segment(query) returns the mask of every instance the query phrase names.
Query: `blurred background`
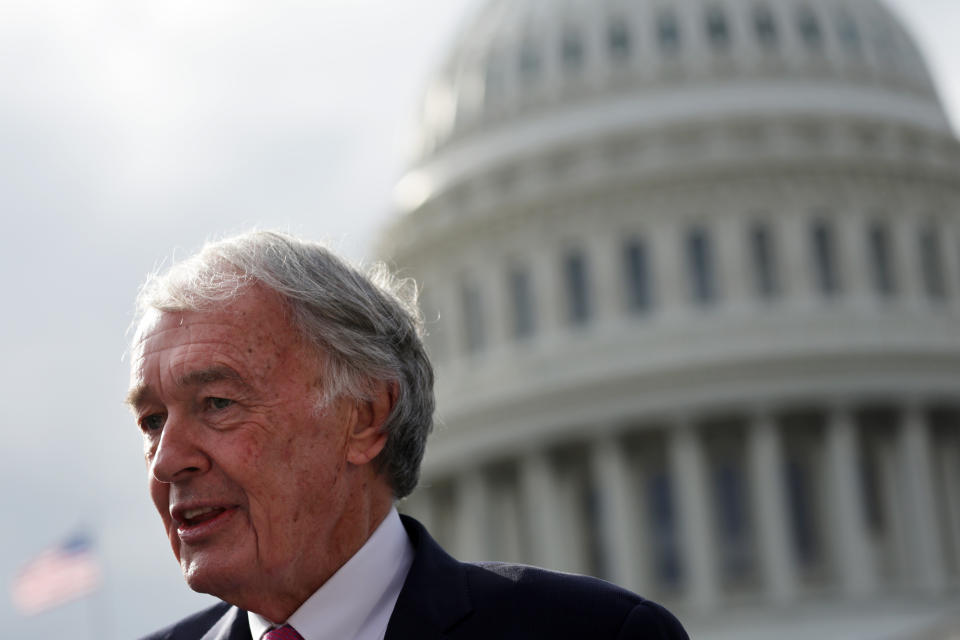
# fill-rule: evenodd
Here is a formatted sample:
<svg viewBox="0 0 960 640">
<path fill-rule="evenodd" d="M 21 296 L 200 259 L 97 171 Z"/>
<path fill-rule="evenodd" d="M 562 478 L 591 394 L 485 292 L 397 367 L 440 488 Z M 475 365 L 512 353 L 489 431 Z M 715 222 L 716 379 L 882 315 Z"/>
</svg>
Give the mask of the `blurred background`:
<svg viewBox="0 0 960 640">
<path fill-rule="evenodd" d="M 960 104 L 960 5 L 953 0 L 474 0 L 210 2 L 1 1 L 0 10 L 0 206 L 4 302 L 0 466 L 3 521 L 0 573 L 11 591 L 22 567 L 55 545 L 87 536 L 100 577 L 89 596 L 30 616 L 1 599 L 0 623 L 10 636 L 136 638 L 210 602 L 186 588 L 146 494 L 138 431 L 122 403 L 129 363 L 124 358 L 135 290 L 148 271 L 197 249 L 205 239 L 255 226 L 278 227 L 327 241 L 356 260 L 385 259 L 422 282 L 431 353 L 437 362 L 440 423 L 425 464 L 423 486 L 405 505 L 460 557 L 517 560 L 599 575 L 665 602 L 701 637 L 940 638 L 956 632 L 960 568 L 960 151 L 953 124 Z"/>
</svg>

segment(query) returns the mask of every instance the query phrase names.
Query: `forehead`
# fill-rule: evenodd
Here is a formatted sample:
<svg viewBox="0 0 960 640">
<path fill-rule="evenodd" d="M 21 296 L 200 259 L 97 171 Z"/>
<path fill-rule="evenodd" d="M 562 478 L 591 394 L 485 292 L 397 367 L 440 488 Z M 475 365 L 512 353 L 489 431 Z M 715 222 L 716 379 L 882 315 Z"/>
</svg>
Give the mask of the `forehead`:
<svg viewBox="0 0 960 640">
<path fill-rule="evenodd" d="M 132 349 L 132 385 L 137 386 L 149 382 L 150 368 L 161 367 L 183 373 L 183 369 L 217 365 L 229 367 L 244 375 L 264 373 L 286 358 L 290 350 L 302 348 L 302 340 L 290 320 L 288 311 L 277 295 L 256 288 L 252 288 L 218 309 L 199 311 L 165 312 L 155 310 L 147 313 L 140 323 Z"/>
</svg>

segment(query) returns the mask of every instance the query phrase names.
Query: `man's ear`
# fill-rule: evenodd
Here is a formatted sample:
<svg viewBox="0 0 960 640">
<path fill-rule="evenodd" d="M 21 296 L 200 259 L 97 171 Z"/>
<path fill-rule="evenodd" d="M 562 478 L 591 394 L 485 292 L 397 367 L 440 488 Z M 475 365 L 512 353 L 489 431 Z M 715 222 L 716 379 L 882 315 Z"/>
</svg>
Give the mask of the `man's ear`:
<svg viewBox="0 0 960 640">
<path fill-rule="evenodd" d="M 386 443 L 387 435 L 384 427 L 395 405 L 398 393 L 398 384 L 392 381 L 377 381 L 371 385 L 368 399 L 357 400 L 355 420 L 349 442 L 347 459 L 350 463 L 358 466 L 368 463 L 379 455 Z"/>
</svg>

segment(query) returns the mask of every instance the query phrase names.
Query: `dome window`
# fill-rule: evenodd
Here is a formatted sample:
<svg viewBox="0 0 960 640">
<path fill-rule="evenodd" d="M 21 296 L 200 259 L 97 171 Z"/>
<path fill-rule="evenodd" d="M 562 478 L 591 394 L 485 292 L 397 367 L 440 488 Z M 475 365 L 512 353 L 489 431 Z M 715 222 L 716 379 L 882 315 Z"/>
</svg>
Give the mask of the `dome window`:
<svg viewBox="0 0 960 640">
<path fill-rule="evenodd" d="M 727 50 L 730 45 L 730 34 L 728 22 L 725 14 L 720 7 L 714 6 L 708 10 L 706 17 L 706 27 L 709 42 L 714 50 Z"/>
<path fill-rule="evenodd" d="M 758 42 L 766 49 L 772 49 L 777 46 L 778 36 L 777 29 L 773 14 L 768 6 L 761 5 L 754 8 L 753 16 L 756 35 Z"/>
<path fill-rule="evenodd" d="M 572 325 L 584 325 L 588 323 L 592 314 L 590 289 L 589 284 L 589 272 L 586 257 L 581 251 L 573 250 L 564 257 L 563 265 L 567 306 L 567 320 Z"/>
<path fill-rule="evenodd" d="M 536 324 L 535 301 L 530 273 L 528 269 L 517 266 L 510 270 L 508 274 L 508 285 L 511 307 L 511 327 L 514 338 L 521 339 L 534 335 Z"/>
<path fill-rule="evenodd" d="M 768 299 L 774 298 L 779 292 L 779 276 L 776 264 L 773 236 L 767 223 L 756 222 L 749 231 L 749 245 L 754 277 L 754 283 L 756 292 L 761 298 Z"/>
<path fill-rule="evenodd" d="M 473 281 L 462 281 L 460 291 L 461 311 L 463 319 L 463 344 L 467 353 L 477 353 L 483 350 L 486 344 L 486 334 L 484 322 L 484 307 L 480 287 Z"/>
<path fill-rule="evenodd" d="M 829 297 L 837 295 L 840 291 L 840 276 L 837 261 L 834 232 L 832 227 L 827 220 L 822 219 L 814 222 L 811 228 L 811 248 L 816 286 L 822 295 Z"/>
<path fill-rule="evenodd" d="M 896 283 L 893 267 L 893 247 L 888 227 L 876 221 L 868 230 L 868 238 L 870 267 L 873 285 L 876 293 L 884 297 L 890 297 L 896 294 Z"/>
<path fill-rule="evenodd" d="M 946 284 L 943 265 L 943 257 L 938 233 L 934 225 L 930 224 L 921 229 L 919 236 L 920 264 L 925 292 L 930 299 L 936 301 L 943 301 L 946 297 Z"/>
<path fill-rule="evenodd" d="M 657 25 L 657 36 L 660 50 L 665 54 L 670 55 L 674 55 L 679 51 L 681 38 L 678 20 L 674 11 L 666 9 L 659 14 Z"/>
<path fill-rule="evenodd" d="M 623 61 L 629 58 L 631 53 L 631 34 L 627 24 L 623 19 L 615 19 L 609 23 L 607 31 L 607 41 L 609 54 L 611 59 L 617 61 Z"/>
<path fill-rule="evenodd" d="M 526 80 L 534 80 L 539 77 L 541 68 L 541 61 L 539 52 L 532 42 L 526 42 L 521 46 L 519 57 L 519 68 L 521 77 Z"/>
<path fill-rule="evenodd" d="M 850 53 L 859 55 L 862 51 L 860 33 L 856 23 L 849 15 L 844 14 L 840 16 L 838 23 L 838 33 L 839 39 L 846 50 Z"/>
<path fill-rule="evenodd" d="M 641 238 L 634 238 L 625 243 L 623 256 L 624 262 L 627 304 L 630 310 L 637 313 L 649 312 L 653 304 L 652 283 L 649 254 L 647 243 Z"/>
<path fill-rule="evenodd" d="M 803 7 L 798 14 L 798 26 L 801 37 L 809 50 L 820 51 L 823 45 L 823 38 L 820 25 L 815 14 L 809 7 Z"/>
<path fill-rule="evenodd" d="M 717 290 L 714 266 L 713 250 L 710 237 L 704 228 L 694 228 L 687 233 L 686 240 L 686 251 L 691 299 L 696 303 L 704 306 L 714 304 L 717 299 Z"/>
<path fill-rule="evenodd" d="M 561 49 L 561 53 L 563 65 L 567 70 L 576 71 L 581 70 L 584 60 L 584 49 L 582 39 L 580 33 L 572 29 L 565 32 L 562 39 Z"/>
</svg>

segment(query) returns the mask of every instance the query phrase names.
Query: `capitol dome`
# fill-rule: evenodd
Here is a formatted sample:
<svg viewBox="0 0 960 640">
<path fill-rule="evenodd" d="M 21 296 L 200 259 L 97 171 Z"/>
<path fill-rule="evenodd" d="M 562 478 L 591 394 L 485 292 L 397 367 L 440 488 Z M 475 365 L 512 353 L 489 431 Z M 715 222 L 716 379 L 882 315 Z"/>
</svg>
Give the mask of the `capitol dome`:
<svg viewBox="0 0 960 640">
<path fill-rule="evenodd" d="M 522 561 L 602 576 L 672 605 L 708 638 L 719 612 L 841 602 L 874 603 L 877 629 L 913 597 L 929 603 L 956 596 L 960 581 L 960 148 L 917 45 L 879 0 L 489 0 L 476 10 L 426 88 L 416 154 L 397 188 L 398 214 L 382 237 L 380 255 L 420 282 L 430 350 L 437 368 L 439 427 L 428 448 L 421 487 L 407 503 L 458 556 Z"/>
<path fill-rule="evenodd" d="M 585 136 L 619 135 L 626 128 L 637 134 L 702 118 L 748 119 L 787 109 L 800 112 L 841 108 L 869 119 L 921 120 L 932 129 L 948 133 L 950 128 L 924 62 L 913 41 L 886 8 L 873 0 L 780 0 L 776 2 L 679 0 L 675 2 L 562 0 L 500 1 L 486 4 L 459 39 L 426 90 L 419 141 L 420 170 L 409 174 L 398 188 L 402 206 L 411 207 L 429 195 L 453 187 L 471 173 L 498 162 L 487 147 L 495 146 L 501 155 L 531 144 L 574 144 Z M 606 118 L 596 121 L 591 106 L 604 102 Z M 479 148 L 469 140 L 491 135 L 498 137 Z M 511 135 L 518 126 L 525 129 L 537 125 L 519 140 Z"/>
</svg>

